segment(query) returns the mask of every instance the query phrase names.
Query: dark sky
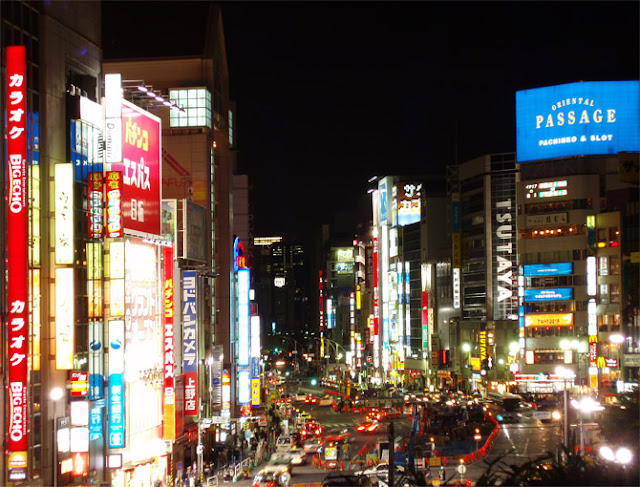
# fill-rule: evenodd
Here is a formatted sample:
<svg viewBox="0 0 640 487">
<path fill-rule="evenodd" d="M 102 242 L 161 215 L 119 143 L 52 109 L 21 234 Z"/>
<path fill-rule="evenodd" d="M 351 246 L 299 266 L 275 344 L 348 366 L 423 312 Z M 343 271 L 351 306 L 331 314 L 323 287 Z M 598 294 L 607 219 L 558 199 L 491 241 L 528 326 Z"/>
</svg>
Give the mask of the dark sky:
<svg viewBox="0 0 640 487">
<path fill-rule="evenodd" d="M 366 208 L 367 179 L 371 176 L 393 174 L 435 176 L 444 174 L 444 167 L 456 158 L 463 161 L 484 153 L 515 151 L 515 94 L 517 90 L 584 80 L 639 79 L 639 2 L 450 2 L 222 2 L 231 95 L 237 103 L 237 137 L 241 162 L 254 179 L 256 235 L 283 233 L 288 236 L 330 220 L 342 209 Z M 167 42 L 168 32 L 179 32 L 170 48 L 176 50 L 193 25 L 187 9 L 197 10 L 207 3 L 154 2 L 156 14 L 165 21 L 145 23 L 145 27 Z M 117 50 L 111 28 L 105 23 L 105 55 Z M 108 16 L 129 3 L 105 2 Z"/>
</svg>

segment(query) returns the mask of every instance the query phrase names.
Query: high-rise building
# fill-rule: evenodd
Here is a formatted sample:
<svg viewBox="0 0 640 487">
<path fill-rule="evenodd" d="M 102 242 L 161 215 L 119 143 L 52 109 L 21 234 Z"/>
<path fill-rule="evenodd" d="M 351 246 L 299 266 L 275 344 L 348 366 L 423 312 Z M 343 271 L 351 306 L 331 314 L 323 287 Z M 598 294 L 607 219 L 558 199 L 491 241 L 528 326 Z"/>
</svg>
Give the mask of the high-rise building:
<svg viewBox="0 0 640 487">
<path fill-rule="evenodd" d="M 6 278 L 0 298 L 1 307 L 8 312 L 7 368 L 2 371 L 7 388 L 0 389 L 0 399 L 4 407 L 2 417 L 5 453 L 0 461 L 2 471 L 0 483 L 21 482 L 52 485 L 56 476 L 60 483 L 69 483 L 73 477 L 86 478 L 91 470 L 100 481 L 104 480 L 104 465 L 89 461 L 89 446 L 96 447 L 101 440 L 90 441 L 89 425 L 78 425 L 76 413 L 84 407 L 91 419 L 103 413 L 104 408 L 88 410 L 86 396 L 79 400 L 73 385 L 88 395 L 87 359 L 90 353 L 88 337 L 92 312 L 88 298 L 87 247 L 86 174 L 100 162 L 96 146 L 87 144 L 95 133 L 87 112 L 100 103 L 102 90 L 100 3 L 71 2 L 66 4 L 16 1 L 3 3 L 0 12 L 2 40 L 2 97 L 7 116 L 3 118 L 2 126 L 7 138 L 1 149 L 3 164 L 1 180 L 11 197 L 0 202 L 3 213 L 0 246 L 5 257 L 0 263 L 1 275 Z M 56 451 L 54 433 L 58 426 L 63 437 L 73 428 L 83 444 Z"/>
<path fill-rule="evenodd" d="M 517 92 L 516 96 L 517 154 L 521 177 L 517 187 L 518 221 L 520 368 L 515 377 L 521 392 L 545 393 L 561 390 L 571 383 L 585 393 L 623 391 L 638 381 L 639 352 L 638 283 L 638 173 L 640 81 L 608 81 L 572 83 Z"/>
<path fill-rule="evenodd" d="M 124 98 L 143 106 L 147 103 L 162 122 L 162 172 L 163 218 L 174 240 L 176 310 L 183 310 L 190 306 L 196 316 L 175 313 L 174 324 L 176 331 L 176 388 L 184 397 L 184 428 L 178 429 L 172 451 L 173 464 L 202 464 L 202 450 L 209 452 L 214 443 L 223 444 L 236 433 L 233 419 L 240 416 L 240 402 L 250 396 L 250 380 L 243 367 L 248 367 L 249 312 L 245 302 L 250 284 L 247 255 L 243 248 L 250 243 L 234 239 L 233 206 L 232 149 L 235 143 L 233 106 L 229 99 L 229 81 L 221 11 L 219 6 L 211 5 L 202 12 L 207 16 L 205 31 L 193 33 L 204 38 L 198 53 L 190 52 L 183 56 L 165 56 L 160 52 L 153 57 L 107 59 L 104 64 L 105 73 L 121 74 Z M 193 282 L 193 298 L 187 302 L 184 286 Z M 215 416 L 227 419 L 229 429 L 219 420 L 202 422 Z M 125 465 L 135 470 L 135 463 Z"/>
</svg>

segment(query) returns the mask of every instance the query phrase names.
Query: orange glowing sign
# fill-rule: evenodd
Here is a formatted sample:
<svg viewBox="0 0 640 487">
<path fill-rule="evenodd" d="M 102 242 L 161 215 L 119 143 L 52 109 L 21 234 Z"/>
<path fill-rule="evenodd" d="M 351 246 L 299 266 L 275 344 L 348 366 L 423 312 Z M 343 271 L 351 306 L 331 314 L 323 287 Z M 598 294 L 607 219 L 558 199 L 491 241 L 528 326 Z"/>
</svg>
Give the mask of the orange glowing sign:
<svg viewBox="0 0 640 487">
<path fill-rule="evenodd" d="M 574 322 L 574 318 L 573 313 L 560 313 L 558 314 L 549 314 L 527 315 L 525 317 L 525 327 L 540 326 L 573 326 Z"/>
</svg>

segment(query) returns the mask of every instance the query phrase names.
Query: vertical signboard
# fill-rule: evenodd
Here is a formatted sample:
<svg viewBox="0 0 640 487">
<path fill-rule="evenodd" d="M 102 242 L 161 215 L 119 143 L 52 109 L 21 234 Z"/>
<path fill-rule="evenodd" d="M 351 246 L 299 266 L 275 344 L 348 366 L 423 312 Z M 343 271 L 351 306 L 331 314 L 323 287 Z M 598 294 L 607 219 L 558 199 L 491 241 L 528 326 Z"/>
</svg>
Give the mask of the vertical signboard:
<svg viewBox="0 0 640 487">
<path fill-rule="evenodd" d="M 238 307 L 238 365 L 243 366 L 250 366 L 250 314 L 249 299 L 250 273 L 250 269 L 239 269 L 237 273 L 238 293 L 237 299 Z"/>
<path fill-rule="evenodd" d="M 175 359 L 175 348 L 173 315 L 174 307 L 173 280 L 173 248 L 168 246 L 163 248 L 163 293 L 164 297 L 163 316 L 164 321 L 163 334 L 163 354 L 164 372 L 163 401 L 163 440 L 176 440 L 175 409 L 175 385 L 174 381 Z"/>
<path fill-rule="evenodd" d="M 74 274 L 73 268 L 56 268 L 55 273 L 55 298 L 56 326 L 55 331 L 56 335 L 55 339 L 56 345 L 56 370 L 70 370 L 73 368 L 75 311 Z"/>
<path fill-rule="evenodd" d="M 122 161 L 122 102 L 121 95 L 122 91 L 121 74 L 117 73 L 105 74 L 105 162 L 110 163 L 118 163 Z"/>
<path fill-rule="evenodd" d="M 72 264 L 74 261 L 74 222 L 73 165 L 70 163 L 60 163 L 55 165 L 55 189 L 54 193 L 55 203 L 55 260 L 56 264 Z"/>
<path fill-rule="evenodd" d="M 183 307 L 182 311 L 183 327 L 183 360 L 184 382 L 184 412 L 185 416 L 194 416 L 198 414 L 197 368 L 198 359 L 197 352 L 197 289 L 196 285 L 197 281 L 197 275 L 196 271 L 183 271 L 183 294 L 182 299 Z"/>
<path fill-rule="evenodd" d="M 109 376 L 108 413 L 109 417 L 108 426 L 108 448 L 123 448 L 125 444 L 124 399 L 125 395 L 124 384 L 124 349 L 125 345 L 124 326 L 124 320 L 111 320 L 109 324 Z"/>
<path fill-rule="evenodd" d="M 118 171 L 110 171 L 106 173 L 105 182 L 106 204 L 106 237 L 111 238 L 117 238 L 122 237 L 123 233 L 122 206 L 122 173 Z"/>
<path fill-rule="evenodd" d="M 89 362 L 88 366 L 89 370 L 89 400 L 96 400 L 104 397 L 104 369 L 103 365 L 104 357 L 104 343 L 103 345 L 104 326 L 102 321 L 91 321 L 89 324 Z"/>
<path fill-rule="evenodd" d="M 8 480 L 25 480 L 27 473 L 27 458 L 26 451 L 28 447 L 27 422 L 28 325 L 27 312 L 28 287 L 27 266 L 27 247 L 28 243 L 26 193 L 26 112 L 26 62 L 24 46 L 7 46 L 6 51 L 7 130 L 6 134 L 8 186 L 7 193 L 6 248 L 7 252 L 8 344 L 8 396 L 9 409 L 7 430 L 8 470 Z"/>
<path fill-rule="evenodd" d="M 100 172 L 89 172 L 88 187 L 88 235 L 90 239 L 95 238 L 102 238 L 104 225 L 103 223 L 104 205 L 103 197 L 104 185 L 103 174 Z"/>
<path fill-rule="evenodd" d="M 141 235 L 160 235 L 161 223 L 160 215 L 161 197 L 161 151 L 160 144 L 161 122 L 159 118 L 122 99 L 122 162 L 115 162 L 111 164 L 111 170 L 121 171 L 124 190 L 122 195 L 123 225 L 130 233 Z"/>
<path fill-rule="evenodd" d="M 513 293 L 516 287 L 517 261 L 517 237 L 515 211 L 515 174 L 508 174 L 499 176 L 493 175 L 492 182 L 491 199 L 492 225 L 493 287 L 493 319 L 502 320 L 517 316 L 517 293 Z"/>
</svg>

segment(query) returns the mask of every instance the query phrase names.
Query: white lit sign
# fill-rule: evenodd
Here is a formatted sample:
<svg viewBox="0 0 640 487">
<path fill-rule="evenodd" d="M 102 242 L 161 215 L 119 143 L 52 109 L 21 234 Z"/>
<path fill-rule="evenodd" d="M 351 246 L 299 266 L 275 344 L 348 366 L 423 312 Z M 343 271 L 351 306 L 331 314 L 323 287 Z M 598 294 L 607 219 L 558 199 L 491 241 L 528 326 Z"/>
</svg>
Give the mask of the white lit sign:
<svg viewBox="0 0 640 487">
<path fill-rule="evenodd" d="M 83 400 L 81 401 L 72 401 L 70 404 L 70 420 L 72 426 L 89 426 L 89 402 Z"/>
<path fill-rule="evenodd" d="M 121 83 L 121 74 L 105 74 L 105 162 L 110 163 L 122 162 L 122 109 L 121 94 L 122 90 Z"/>
<path fill-rule="evenodd" d="M 73 164 L 69 163 L 60 163 L 55 165 L 55 256 L 56 264 L 72 264 L 74 260 L 74 208 L 73 185 Z"/>
<path fill-rule="evenodd" d="M 596 314 L 597 308 L 596 302 L 594 298 L 590 298 L 588 302 L 588 335 L 598 335 L 597 316 Z"/>
<path fill-rule="evenodd" d="M 460 268 L 453 268 L 453 306 L 456 310 L 460 308 Z"/>
<path fill-rule="evenodd" d="M 586 260 L 587 274 L 587 294 L 590 296 L 595 296 L 597 293 L 597 283 L 596 260 L 596 256 L 588 256 Z"/>
<path fill-rule="evenodd" d="M 241 367 L 250 365 L 250 312 L 249 299 L 250 273 L 249 269 L 239 269 L 237 275 L 238 291 L 238 363 Z"/>
<path fill-rule="evenodd" d="M 260 320 L 260 316 L 255 315 L 251 317 L 251 357 L 260 357 L 260 329 L 261 325 Z"/>
<path fill-rule="evenodd" d="M 249 404 L 251 401 L 251 387 L 250 372 L 247 370 L 240 370 L 238 374 L 238 400 L 239 404 Z"/>
<path fill-rule="evenodd" d="M 56 301 L 55 305 L 56 313 L 56 370 L 71 370 L 73 366 L 74 342 L 74 302 L 75 298 L 73 272 L 73 268 L 57 268 L 55 272 L 56 281 L 55 286 L 55 293 Z"/>
<path fill-rule="evenodd" d="M 89 452 L 89 427 L 72 427 L 70 433 L 70 448 L 72 453 L 79 452 Z"/>
<path fill-rule="evenodd" d="M 285 286 L 285 278 L 283 277 L 275 277 L 274 280 L 274 287 L 281 288 Z"/>
</svg>

